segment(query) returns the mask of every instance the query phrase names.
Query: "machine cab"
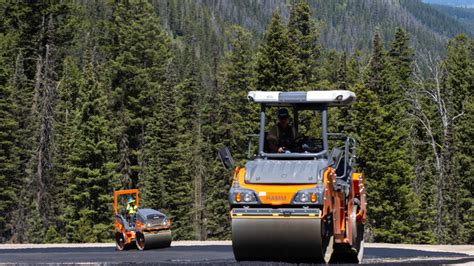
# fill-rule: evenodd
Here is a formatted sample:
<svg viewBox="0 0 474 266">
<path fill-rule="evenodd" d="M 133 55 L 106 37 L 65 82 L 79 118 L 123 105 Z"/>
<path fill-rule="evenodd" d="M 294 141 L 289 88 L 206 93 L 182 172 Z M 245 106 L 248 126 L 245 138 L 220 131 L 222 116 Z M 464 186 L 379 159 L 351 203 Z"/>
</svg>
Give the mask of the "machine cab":
<svg viewBox="0 0 474 266">
<path fill-rule="evenodd" d="M 259 146 L 258 157 L 263 158 L 281 159 L 300 158 L 315 158 L 327 156 L 328 150 L 328 132 L 327 115 L 328 107 L 348 105 L 355 101 L 355 93 L 343 90 L 336 90 L 332 91 L 319 91 L 297 92 L 274 92 L 252 91 L 248 93 L 248 99 L 252 102 L 261 104 L 260 119 L 260 123 Z M 295 133 L 295 139 L 293 145 L 289 148 L 287 152 L 276 152 L 268 147 L 268 128 L 266 131 L 266 110 L 272 107 L 286 108 L 293 113 L 293 121 L 292 126 Z M 309 142 L 310 136 L 301 135 L 299 131 L 300 115 L 304 111 L 313 111 L 314 116 L 320 116 L 320 134 L 321 146 L 318 150 L 317 144 Z"/>
<path fill-rule="evenodd" d="M 354 92 L 344 90 L 332 90 L 330 91 L 284 92 L 274 91 L 249 91 L 248 96 L 249 102 L 260 104 L 260 122 L 258 138 L 258 149 L 255 154 L 255 158 L 247 163 L 245 167 L 246 172 L 244 182 L 250 184 L 313 184 L 322 182 L 324 171 L 330 166 L 336 169 L 338 176 L 347 178 L 350 172 L 351 161 L 355 156 L 355 140 L 339 133 L 328 133 L 328 108 L 351 105 L 356 99 Z M 279 127 L 276 122 L 277 118 L 277 112 L 283 109 L 288 110 L 291 121 L 289 130 L 293 132 L 291 142 L 284 145 L 278 145 L 278 136 L 275 136 L 274 129 Z M 220 151 L 220 157 L 227 168 L 233 167 L 233 161 L 228 149 Z M 330 150 L 329 140 L 337 140 L 338 145 L 333 145 Z M 249 156 L 251 154 L 249 142 Z"/>
</svg>

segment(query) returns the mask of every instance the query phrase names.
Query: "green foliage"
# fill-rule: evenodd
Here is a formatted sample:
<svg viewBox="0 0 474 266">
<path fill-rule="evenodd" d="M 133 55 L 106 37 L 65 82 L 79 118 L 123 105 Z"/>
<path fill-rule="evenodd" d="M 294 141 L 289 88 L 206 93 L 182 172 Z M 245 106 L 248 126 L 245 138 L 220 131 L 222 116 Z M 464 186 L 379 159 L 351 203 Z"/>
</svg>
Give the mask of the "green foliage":
<svg viewBox="0 0 474 266">
<path fill-rule="evenodd" d="M 377 153 L 363 159 L 372 161 L 361 164 L 376 164 L 366 175 L 368 182 L 368 199 L 373 207 L 369 207 L 369 214 L 373 222 L 374 240 L 380 242 L 407 242 L 414 241 L 418 237 L 408 234 L 412 231 L 418 210 L 417 199 L 411 187 L 414 178 L 414 174 L 408 137 L 406 114 L 405 93 L 410 83 L 411 63 L 411 51 L 408 45 L 408 38 L 401 28 L 396 35 L 389 54 L 385 54 L 380 36 L 376 33 L 374 39 L 374 48 L 367 75 L 366 85 L 376 97 L 381 109 L 381 114 L 375 114 L 366 113 L 367 116 L 376 116 L 382 118 L 377 126 L 377 135 L 360 138 L 361 142 L 373 142 L 378 144 L 376 149 L 371 149 Z"/>
<path fill-rule="evenodd" d="M 358 141 L 358 167 L 365 173 L 368 196 L 368 241 L 424 243 L 473 243 L 474 218 L 472 155 L 473 123 L 474 41 L 465 35 L 456 37 L 445 47 L 448 37 L 465 30 L 456 21 L 417 1 L 382 2 L 365 0 L 347 1 L 281 1 L 190 1 L 161 0 L 150 3 L 142 1 L 82 3 L 3 3 L 1 11 L 0 30 L 0 242 L 99 242 L 112 240 L 112 193 L 114 189 L 140 188 L 141 206 L 155 208 L 168 214 L 172 221 L 174 239 L 228 239 L 230 235 L 228 204 L 229 173 L 223 169 L 217 157 L 217 149 L 229 146 L 239 166 L 246 162 L 248 138 L 244 135 L 258 132 L 258 106 L 247 103 L 246 95 L 249 90 L 282 90 L 347 89 L 357 93 L 357 103 L 351 107 L 332 110 L 329 115 L 330 130 L 352 134 Z M 436 55 L 447 55 L 424 65 L 417 61 L 425 49 Z M 438 105 L 429 94 L 438 84 L 443 105 Z M 312 133 L 319 132 L 320 127 L 307 123 L 300 126 Z M 430 123 L 431 133 L 419 121 L 421 111 Z M 441 69 L 437 78 L 423 76 L 430 69 Z M 437 159 L 441 159 L 445 168 L 437 169 Z M 417 62 L 425 72 L 413 70 Z M 440 110 L 446 110 L 447 120 L 440 116 Z"/>
<path fill-rule="evenodd" d="M 70 155 L 74 142 L 75 135 L 74 128 L 74 118 L 77 106 L 76 105 L 81 87 L 82 78 L 81 71 L 72 57 L 67 57 L 64 61 L 63 72 L 63 76 L 59 84 L 57 94 L 57 100 L 54 111 L 55 120 L 55 139 L 53 151 L 53 172 L 55 172 L 55 177 L 52 181 L 51 191 L 55 195 L 53 199 L 54 213 L 58 215 L 55 218 L 55 223 L 61 224 L 65 223 L 64 211 L 68 204 L 65 200 L 69 198 L 68 189 L 63 189 L 71 185 L 68 176 L 68 168 L 70 165 Z M 60 231 L 55 231 L 63 236 L 66 234 L 62 227 L 58 227 Z"/>
<path fill-rule="evenodd" d="M 161 82 L 165 80 L 168 61 L 170 57 L 168 36 L 162 29 L 151 5 L 146 2 L 141 2 L 134 4 L 126 2 L 123 3 L 114 3 L 112 7 L 113 12 L 108 25 L 109 37 L 108 49 L 112 58 L 108 64 L 110 70 L 109 77 L 113 100 L 114 125 L 116 137 L 119 141 L 120 157 L 120 167 L 122 187 L 127 188 L 136 187 L 139 179 L 139 175 L 142 171 L 144 142 L 143 140 L 146 129 L 145 118 L 151 116 L 154 101 Z"/>
<path fill-rule="evenodd" d="M 229 32 L 232 50 L 227 53 L 224 62 L 221 66 L 218 78 L 219 83 L 216 100 L 218 110 L 222 110 L 219 115 L 217 122 L 223 126 L 219 131 L 219 136 L 218 141 L 231 149 L 235 158 L 238 163 L 243 163 L 247 151 L 246 146 L 250 139 L 255 145 L 255 139 L 246 137 L 247 134 L 254 134 L 258 126 L 258 117 L 257 106 L 253 105 L 249 105 L 246 98 L 248 91 L 253 89 L 254 83 L 254 62 L 252 57 L 251 44 L 252 35 L 243 28 L 235 26 Z"/>
<path fill-rule="evenodd" d="M 182 106 L 178 104 L 177 91 L 183 88 L 177 84 L 176 66 L 172 64 L 168 70 L 167 79 L 159 93 L 155 103 L 155 109 L 152 116 L 147 122 L 148 128 L 145 138 L 147 144 L 145 148 L 145 170 L 141 180 L 141 189 L 145 206 L 162 210 L 169 216 L 176 231 L 173 230 L 174 237 L 189 239 L 191 217 L 189 216 L 192 200 L 190 192 L 191 190 L 191 179 L 189 172 L 185 172 L 187 167 L 188 153 L 184 154 L 180 154 L 183 150 L 184 146 L 178 146 L 182 140 L 180 128 L 177 122 L 179 117 L 178 108 L 180 106 L 185 109 L 187 105 Z"/>
<path fill-rule="evenodd" d="M 370 59 L 369 68 L 368 66 L 366 81 L 367 87 L 377 94 L 382 95 L 387 95 L 386 90 L 387 90 L 386 85 L 387 85 L 384 79 L 385 70 L 386 66 L 385 61 L 385 57 L 386 51 L 384 50 L 382 38 L 377 30 L 374 34 L 372 55 Z"/>
<path fill-rule="evenodd" d="M 474 156 L 472 152 L 474 149 L 472 139 L 474 139 L 474 127 L 473 123 L 474 119 L 474 99 L 471 88 L 471 93 L 464 103 L 464 110 L 465 114 L 458 123 L 457 134 L 457 143 L 459 152 L 456 158 L 457 163 L 456 166 L 457 168 L 459 181 L 458 202 L 456 202 L 460 209 L 458 214 L 459 222 L 465 230 L 455 233 L 460 238 L 453 240 L 462 243 L 474 243 L 474 198 L 472 186 L 474 183 L 474 177 L 473 160 Z M 473 49 L 471 45 L 471 51 Z M 473 69 L 471 65 L 471 71 Z"/>
<path fill-rule="evenodd" d="M 382 196 L 378 189 L 383 184 L 382 175 L 381 177 L 383 164 L 380 159 L 381 152 L 379 152 L 380 147 L 383 147 L 384 143 L 382 136 L 383 131 L 385 130 L 383 118 L 386 114 L 380 105 L 377 95 L 367 86 L 360 84 L 356 84 L 354 91 L 359 99 L 350 110 L 354 118 L 353 125 L 357 129 L 355 137 L 358 142 L 358 166 L 362 171 L 365 177 L 365 182 L 367 191 L 368 211 L 368 224 L 371 234 L 367 235 L 369 240 L 378 240 L 378 233 L 373 231 L 379 230 L 383 230 L 382 217 L 377 213 L 383 211 L 384 206 L 380 206 L 380 200 L 377 200 Z"/>
<path fill-rule="evenodd" d="M 11 64 L 7 63 L 8 59 L 5 54 L 7 47 L 7 42 L 2 38 L 0 45 L 0 76 L 0 183 L 2 184 L 0 188 L 0 237 L 3 241 L 11 236 L 12 232 L 12 212 L 18 199 L 16 195 L 21 188 L 17 186 L 15 179 L 20 177 L 19 172 L 19 159 L 18 154 L 19 150 L 16 145 L 18 124 L 15 118 L 16 108 L 12 98 L 12 88 L 9 80 L 12 70 Z"/>
<path fill-rule="evenodd" d="M 223 169 L 215 151 L 225 146 L 230 148 L 236 161 L 239 165 L 243 164 L 249 139 L 244 135 L 253 133 L 257 127 L 257 117 L 256 106 L 247 104 L 246 93 L 253 87 L 254 77 L 254 64 L 251 49 L 251 34 L 243 28 L 234 26 L 227 33 L 232 50 L 226 53 L 224 61 L 220 66 L 217 78 L 217 86 L 213 93 L 209 95 L 208 104 L 204 110 L 203 125 L 202 130 L 205 137 L 207 146 L 204 153 L 208 162 L 206 166 L 208 174 L 205 185 L 206 197 L 206 203 L 205 208 L 207 237 L 213 239 L 226 238 L 230 236 L 230 222 L 227 214 L 228 206 L 229 173 Z"/>
<path fill-rule="evenodd" d="M 264 38 L 264 44 L 261 46 L 256 68 L 257 75 L 255 87 L 260 90 L 291 90 L 299 87 L 300 76 L 297 61 L 292 51 L 295 47 L 291 42 L 288 34 L 288 30 L 283 23 L 280 13 L 280 10 L 277 9 L 274 13 Z"/>
<path fill-rule="evenodd" d="M 291 51 L 296 58 L 296 61 L 300 74 L 301 81 L 305 89 L 314 89 L 314 84 L 319 78 L 316 74 L 322 48 L 319 42 L 319 32 L 315 21 L 311 18 L 312 16 L 309 4 L 303 1 L 297 1 L 292 7 L 288 24 L 288 28 L 290 40 L 293 47 Z"/>
<path fill-rule="evenodd" d="M 469 8 L 455 7 L 444 5 L 442 5 L 432 4 L 431 7 L 449 16 L 454 18 L 462 24 L 467 31 L 466 33 L 470 34 L 472 36 L 474 33 L 474 5 Z"/>
<path fill-rule="evenodd" d="M 31 243 L 43 243 L 44 241 L 46 230 L 43 226 L 42 223 L 38 209 L 38 207 L 33 203 L 32 203 L 29 209 L 29 214 L 28 219 L 26 223 L 26 229 L 27 227 L 25 234 L 26 236 L 24 242 Z"/>
<path fill-rule="evenodd" d="M 395 119 L 402 119 L 404 115 L 406 108 L 405 93 L 412 85 L 413 61 L 414 57 L 413 50 L 410 46 L 410 41 L 409 37 L 404 29 L 399 28 L 395 34 L 395 38 L 391 44 L 387 59 L 388 67 L 386 74 L 382 71 L 382 75 L 385 74 L 387 75 L 386 85 L 387 91 L 381 94 L 382 103 L 386 105 L 390 110 L 391 114 L 395 116 Z M 401 114 L 396 117 L 396 113 Z"/>
<path fill-rule="evenodd" d="M 405 0 L 385 2 L 381 1 L 349 0 L 328 1 L 324 0 L 307 1 L 320 29 L 320 40 L 323 47 L 327 49 L 334 49 L 351 53 L 361 50 L 367 52 L 371 49 L 371 41 L 374 32 L 378 27 L 383 38 L 387 40 L 392 38 L 396 28 L 400 27 L 406 29 L 412 37 L 412 43 L 415 49 L 421 51 L 427 50 L 435 54 L 444 53 L 446 44 L 449 39 L 461 33 L 473 34 L 471 24 L 463 23 L 471 20 L 459 21 L 458 13 L 447 14 L 437 10 L 433 6 L 425 4 L 420 0 Z M 290 14 L 293 1 L 282 0 L 278 1 L 243 0 L 237 1 L 215 2 L 205 2 L 208 6 L 226 22 L 240 25 L 258 33 L 263 33 L 271 18 L 273 10 L 280 8 L 283 14 Z"/>
<path fill-rule="evenodd" d="M 472 231 L 472 185 L 472 112 L 472 106 L 474 93 L 474 51 L 473 40 L 464 35 L 460 35 L 450 41 L 444 65 L 446 72 L 443 82 L 443 92 L 445 103 L 447 113 L 452 116 L 451 121 L 453 129 L 446 137 L 450 144 L 446 148 L 446 152 L 450 159 L 447 171 L 446 201 L 449 208 L 447 208 L 447 216 L 445 222 L 447 226 L 448 237 L 446 242 L 451 243 L 464 243 L 468 241 L 472 242 L 472 235 L 467 234 Z"/>
<path fill-rule="evenodd" d="M 111 203 L 113 199 L 111 195 L 113 188 L 116 164 L 112 160 L 116 147 L 110 135 L 111 126 L 106 116 L 107 112 L 107 101 L 102 84 L 96 79 L 93 62 L 89 61 L 84 68 L 77 99 L 77 107 L 74 117 L 72 133 L 73 137 L 68 156 L 67 187 L 67 207 L 65 211 L 66 218 L 68 240 L 73 242 L 94 241 L 103 241 L 111 238 L 111 231 L 105 234 L 94 229 L 95 227 L 102 228 L 110 226 L 112 219 Z"/>
<path fill-rule="evenodd" d="M 177 120 L 178 132 L 178 141 L 176 159 L 177 174 L 179 172 L 179 177 L 174 179 L 168 184 L 170 192 L 173 198 L 170 203 L 168 203 L 175 228 L 175 233 L 178 238 L 185 239 L 192 239 L 195 223 L 199 223 L 202 221 L 196 221 L 194 216 L 201 212 L 201 206 L 196 204 L 196 198 L 195 189 L 201 188 L 201 182 L 199 182 L 203 176 L 203 172 L 201 158 L 202 144 L 200 126 L 201 126 L 200 105 L 203 99 L 202 96 L 203 91 L 200 83 L 196 60 L 188 49 L 189 60 L 184 80 L 178 85 L 177 90 L 180 96 L 177 102 L 178 114 L 179 119 Z"/>
<path fill-rule="evenodd" d="M 168 70 L 167 79 L 154 102 L 154 109 L 152 117 L 147 121 L 148 129 L 145 138 L 146 145 L 145 150 L 145 170 L 141 180 L 142 184 L 142 195 L 145 205 L 152 208 L 163 209 L 169 209 L 168 202 L 171 202 L 172 195 L 169 194 L 170 185 L 168 182 L 179 177 L 176 167 L 175 157 L 177 153 L 177 140 L 178 128 L 175 122 L 177 118 L 176 87 L 177 85 L 176 74 L 176 69 L 171 65 Z"/>
<path fill-rule="evenodd" d="M 50 226 L 46 231 L 44 243 L 59 243 L 63 242 L 63 240 L 61 236 L 58 232 L 54 226 Z"/>
</svg>

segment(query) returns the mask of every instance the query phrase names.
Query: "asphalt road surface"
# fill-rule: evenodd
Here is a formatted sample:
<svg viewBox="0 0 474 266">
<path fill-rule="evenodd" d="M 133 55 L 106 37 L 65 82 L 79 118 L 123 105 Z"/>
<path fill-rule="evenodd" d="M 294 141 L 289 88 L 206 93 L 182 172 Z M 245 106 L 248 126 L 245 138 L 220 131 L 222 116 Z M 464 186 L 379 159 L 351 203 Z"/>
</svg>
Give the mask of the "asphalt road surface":
<svg viewBox="0 0 474 266">
<path fill-rule="evenodd" d="M 132 250 L 117 252 L 112 244 L 64 244 L 42 245 L 0 245 L 0 264 L 98 264 L 167 264 L 204 264 L 208 265 L 249 264 L 254 265 L 269 264 L 288 265 L 285 263 L 235 262 L 230 241 L 182 242 L 173 242 L 172 247 L 162 249 L 142 251 Z M 385 244 L 366 244 L 364 263 L 371 264 L 423 264 L 427 265 L 452 264 L 474 265 L 474 246 L 470 245 L 456 246 L 401 245 Z"/>
</svg>

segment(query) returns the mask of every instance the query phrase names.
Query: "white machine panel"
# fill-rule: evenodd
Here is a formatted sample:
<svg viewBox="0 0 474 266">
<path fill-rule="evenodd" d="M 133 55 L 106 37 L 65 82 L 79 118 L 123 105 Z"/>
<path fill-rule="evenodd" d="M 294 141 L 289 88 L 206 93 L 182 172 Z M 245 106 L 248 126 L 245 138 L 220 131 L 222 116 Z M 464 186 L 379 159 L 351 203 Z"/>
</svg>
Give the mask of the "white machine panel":
<svg viewBox="0 0 474 266">
<path fill-rule="evenodd" d="M 347 90 L 330 90 L 326 91 L 317 91 L 299 92 L 295 91 L 291 92 L 269 91 L 249 91 L 248 96 L 249 100 L 257 103 L 278 104 L 290 104 L 313 103 L 326 104 L 329 106 L 336 106 L 347 105 L 351 104 L 355 101 L 356 97 L 355 93 Z"/>
<path fill-rule="evenodd" d="M 248 94 L 249 101 L 250 100 L 256 102 L 278 102 L 280 92 L 276 91 L 250 91 Z"/>
<path fill-rule="evenodd" d="M 306 97 L 307 102 L 321 103 L 336 104 L 344 104 L 344 105 L 353 103 L 354 102 L 356 97 L 354 93 L 350 91 L 344 90 L 332 90 L 328 91 L 308 91 Z"/>
</svg>

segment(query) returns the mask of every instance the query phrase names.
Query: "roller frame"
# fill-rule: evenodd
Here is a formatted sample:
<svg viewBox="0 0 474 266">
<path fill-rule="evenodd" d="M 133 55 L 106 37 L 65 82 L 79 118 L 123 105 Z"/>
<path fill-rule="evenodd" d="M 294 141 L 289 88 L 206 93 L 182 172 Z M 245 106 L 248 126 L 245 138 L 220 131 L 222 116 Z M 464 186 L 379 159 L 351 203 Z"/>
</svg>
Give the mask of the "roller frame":
<svg viewBox="0 0 474 266">
<path fill-rule="evenodd" d="M 341 231 L 339 235 L 335 234 L 335 239 L 334 252 L 331 258 L 330 262 L 335 263 L 362 263 L 364 252 L 364 226 L 366 218 L 366 211 L 365 188 L 362 175 L 358 173 L 355 173 L 352 180 L 353 184 L 348 199 L 347 206 L 342 207 L 346 211 L 340 212 L 334 212 L 337 214 L 342 214 L 343 219 L 336 219 L 335 224 L 335 229 L 340 228 L 336 225 L 340 222 L 344 221 L 347 224 L 343 226 L 346 230 Z M 344 202 L 339 201 L 341 193 L 339 192 L 331 192 L 335 195 L 336 202 L 342 203 Z"/>
</svg>

